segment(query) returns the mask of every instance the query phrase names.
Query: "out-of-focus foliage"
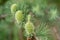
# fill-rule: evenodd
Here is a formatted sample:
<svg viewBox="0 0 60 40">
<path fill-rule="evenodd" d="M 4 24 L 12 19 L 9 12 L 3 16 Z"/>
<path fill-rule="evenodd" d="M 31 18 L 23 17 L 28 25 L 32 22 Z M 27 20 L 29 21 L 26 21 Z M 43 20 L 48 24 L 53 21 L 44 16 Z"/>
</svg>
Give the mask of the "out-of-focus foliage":
<svg viewBox="0 0 60 40">
<path fill-rule="evenodd" d="M 11 10 L 10 10 L 11 5 L 15 3 L 17 4 L 18 7 L 17 10 L 22 10 L 24 15 L 24 21 L 26 21 L 26 18 L 29 13 L 29 12 L 32 12 L 32 15 L 34 15 L 34 17 L 31 20 L 33 20 L 32 22 L 35 21 L 36 19 L 39 19 L 40 20 L 40 22 L 47 23 L 49 26 L 57 22 L 57 19 L 59 19 L 60 18 L 60 12 L 59 11 L 60 8 L 59 8 L 60 0 L 49 0 L 47 1 L 47 0 L 8 0 L 6 1 L 6 0 L 0 0 L 0 15 L 3 15 L 4 14 L 5 15 L 5 14 L 8 15 L 5 17 L 5 20 L 2 20 L 0 19 L 0 40 L 9 40 L 9 36 L 12 29 L 14 29 L 12 27 L 17 26 L 13 24 L 13 18 L 11 13 Z M 50 31 L 49 28 L 46 27 L 46 24 L 39 24 L 40 26 L 36 28 L 36 33 L 38 37 L 41 38 L 42 40 L 45 40 L 46 39 L 46 40 L 53 40 L 53 37 L 51 38 L 51 36 L 48 34 L 48 32 L 50 33 Z M 57 25 L 60 26 L 59 24 L 60 24 L 60 21 L 58 21 Z M 34 23 L 35 24 L 36 22 Z M 60 30 L 60 27 L 59 27 Z M 37 29 L 39 29 L 37 30 Z M 59 9 L 58 9 L 59 8 Z M 35 18 L 35 19 L 34 18 Z M 37 20 L 38 21 L 38 20 Z M 56 22 L 55 21 L 56 21 Z M 12 28 L 12 29 L 11 29 Z"/>
<path fill-rule="evenodd" d="M 44 40 L 54 40 L 53 36 L 51 34 L 51 30 L 47 27 L 49 26 L 45 24 L 47 23 L 42 23 L 37 27 L 36 31 L 36 35 L 40 37 L 39 39 Z"/>
<path fill-rule="evenodd" d="M 0 0 L 0 5 L 4 5 L 7 1 L 8 0 Z"/>
</svg>

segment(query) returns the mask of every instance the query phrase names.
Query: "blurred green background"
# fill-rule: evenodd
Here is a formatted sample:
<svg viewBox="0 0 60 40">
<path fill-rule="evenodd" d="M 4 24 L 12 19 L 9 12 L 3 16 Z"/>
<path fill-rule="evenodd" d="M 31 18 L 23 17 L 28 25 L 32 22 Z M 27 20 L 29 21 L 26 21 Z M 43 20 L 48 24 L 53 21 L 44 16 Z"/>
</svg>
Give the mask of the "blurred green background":
<svg viewBox="0 0 60 40">
<path fill-rule="evenodd" d="M 28 13 L 27 11 L 30 11 L 31 10 L 33 11 L 33 15 L 36 15 L 34 17 L 32 17 L 32 21 L 36 27 L 38 25 L 39 26 L 40 25 L 40 21 L 44 23 L 46 22 L 48 23 L 49 27 L 48 29 L 52 29 L 50 30 L 51 32 L 50 33 L 52 33 L 53 37 L 49 35 L 46 35 L 49 36 L 48 38 L 50 38 L 50 39 L 46 39 L 45 37 L 42 36 L 41 37 L 43 37 L 43 39 L 42 40 L 53 40 L 54 39 L 54 40 L 60 40 L 60 0 L 29 0 L 33 2 L 31 4 L 29 4 L 29 1 L 28 0 L 0 0 L 0 40 L 13 40 L 14 37 L 12 29 L 13 30 L 13 27 L 17 25 L 14 24 L 14 20 L 13 20 L 12 13 L 11 13 L 11 5 L 15 3 L 15 4 L 18 4 L 18 10 L 20 10 L 20 9 L 23 10 L 24 12 L 26 11 Z M 57 8 L 57 14 L 52 14 L 53 16 L 58 15 L 58 18 L 56 20 L 51 20 L 51 21 L 49 21 L 47 20 L 48 17 L 46 16 L 47 14 L 44 16 L 44 13 L 46 13 L 48 11 L 49 13 L 50 9 L 52 10 L 55 10 Z M 44 27 L 41 28 L 39 28 L 40 27 L 36 28 L 37 31 L 36 33 L 39 39 L 38 40 L 40 40 L 40 37 L 39 37 L 40 35 L 44 35 L 44 33 L 43 33 L 44 31 L 43 32 L 40 32 L 41 29 L 44 29 Z M 43 13 L 43 11 L 46 11 Z M 26 2 L 26 4 L 24 2 Z M 28 5 L 29 7 L 27 7 Z M 30 6 L 32 6 L 31 8 Z M 43 15 L 44 17 L 42 17 Z M 47 30 L 45 29 L 45 31 Z M 46 33 L 48 33 L 47 31 Z M 52 11 L 55 12 L 55 11 Z M 39 6 L 41 6 L 39 7 Z M 49 9 L 49 8 L 51 8 Z M 26 10 L 28 10 L 26 11 Z M 48 16 L 50 15 L 50 14 Z M 29 5 L 30 5 L 30 6 Z M 27 15 L 27 14 L 26 14 Z M 55 19 L 55 18 L 54 19 Z M 41 19 L 41 20 L 40 19 Z M 49 23 L 48 23 L 49 22 Z M 40 26 L 41 27 L 41 26 Z M 38 29 L 38 30 L 37 30 Z M 40 30 L 39 29 L 40 29 Z M 16 31 L 16 30 L 15 30 Z M 24 37 L 25 37 L 25 36 Z M 51 37 L 51 38 L 50 37 Z"/>
</svg>

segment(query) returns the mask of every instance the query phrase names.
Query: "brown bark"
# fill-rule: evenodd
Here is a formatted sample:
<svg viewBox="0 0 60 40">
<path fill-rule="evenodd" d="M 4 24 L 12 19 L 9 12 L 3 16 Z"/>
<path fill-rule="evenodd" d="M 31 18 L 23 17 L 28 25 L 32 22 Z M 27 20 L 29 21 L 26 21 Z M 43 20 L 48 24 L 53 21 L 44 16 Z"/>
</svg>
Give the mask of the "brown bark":
<svg viewBox="0 0 60 40">
<path fill-rule="evenodd" d="M 27 40 L 36 40 L 36 37 L 34 36 L 30 37 L 27 37 Z"/>
<path fill-rule="evenodd" d="M 5 19 L 7 15 L 6 14 L 2 14 L 1 16 L 0 14 L 0 20 L 5 20 Z"/>
<path fill-rule="evenodd" d="M 21 28 L 19 34 L 19 40 L 24 40 L 23 33 L 23 28 Z"/>
<path fill-rule="evenodd" d="M 54 27 L 53 30 L 57 39 L 58 40 L 60 40 L 60 38 L 57 27 Z"/>
<path fill-rule="evenodd" d="M 34 38 L 27 38 L 27 40 L 37 40 Z"/>
</svg>

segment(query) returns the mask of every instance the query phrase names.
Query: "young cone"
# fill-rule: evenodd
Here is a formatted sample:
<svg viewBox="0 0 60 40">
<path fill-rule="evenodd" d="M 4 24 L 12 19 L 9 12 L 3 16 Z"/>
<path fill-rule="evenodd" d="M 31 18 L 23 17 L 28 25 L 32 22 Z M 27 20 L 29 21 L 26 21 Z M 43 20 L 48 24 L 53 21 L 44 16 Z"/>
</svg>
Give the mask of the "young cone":
<svg viewBox="0 0 60 40">
<path fill-rule="evenodd" d="M 17 8 L 17 4 L 12 4 L 11 7 L 11 12 L 14 13 L 16 12 Z"/>
<path fill-rule="evenodd" d="M 28 15 L 28 20 L 26 24 L 25 25 L 25 29 L 28 36 L 32 36 L 34 32 L 34 26 L 32 22 L 30 21 L 31 15 Z"/>
<path fill-rule="evenodd" d="M 23 13 L 22 15 L 23 12 L 19 10 L 20 11 L 17 11 L 15 15 L 15 19 L 18 24 L 23 21 Z"/>
</svg>

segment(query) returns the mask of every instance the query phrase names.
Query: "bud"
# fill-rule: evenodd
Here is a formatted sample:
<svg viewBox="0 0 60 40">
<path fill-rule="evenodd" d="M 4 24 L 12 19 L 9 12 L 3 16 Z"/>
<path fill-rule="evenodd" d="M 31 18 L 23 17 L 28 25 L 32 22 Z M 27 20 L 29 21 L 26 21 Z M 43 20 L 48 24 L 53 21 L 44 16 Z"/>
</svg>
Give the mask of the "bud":
<svg viewBox="0 0 60 40">
<path fill-rule="evenodd" d="M 14 13 L 16 12 L 17 8 L 17 4 L 12 4 L 11 7 L 11 12 Z"/>
<path fill-rule="evenodd" d="M 28 20 L 26 24 L 25 25 L 25 30 L 28 35 L 32 35 L 30 34 L 34 33 L 34 27 L 33 23 L 29 21 L 30 17 L 30 15 L 28 15 Z"/>
<path fill-rule="evenodd" d="M 28 15 L 28 21 L 30 21 L 31 15 Z"/>
<path fill-rule="evenodd" d="M 18 22 L 16 23 L 20 23 L 23 19 L 23 16 L 22 11 L 18 10 L 20 11 L 17 11 L 15 15 L 15 20 Z"/>
</svg>

